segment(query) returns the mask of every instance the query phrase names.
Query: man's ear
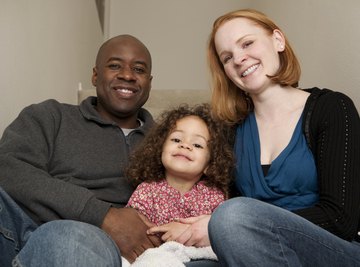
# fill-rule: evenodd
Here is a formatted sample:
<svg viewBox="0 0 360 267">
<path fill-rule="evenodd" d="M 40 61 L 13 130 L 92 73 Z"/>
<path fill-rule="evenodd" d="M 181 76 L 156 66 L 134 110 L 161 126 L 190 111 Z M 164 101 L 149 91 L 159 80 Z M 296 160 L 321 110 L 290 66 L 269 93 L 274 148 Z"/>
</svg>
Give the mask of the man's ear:
<svg viewBox="0 0 360 267">
<path fill-rule="evenodd" d="M 150 75 L 149 80 L 149 89 L 148 87 L 149 91 L 150 92 L 152 88 L 152 81 L 153 77 L 154 76 Z"/>
<path fill-rule="evenodd" d="M 97 80 L 97 70 L 95 66 L 93 69 L 92 80 L 93 87 L 94 85 L 96 88 Z"/>
<path fill-rule="evenodd" d="M 278 52 L 281 52 L 285 50 L 285 38 L 283 34 L 280 30 L 276 29 L 273 32 L 273 37 L 275 44 L 275 46 Z"/>
</svg>

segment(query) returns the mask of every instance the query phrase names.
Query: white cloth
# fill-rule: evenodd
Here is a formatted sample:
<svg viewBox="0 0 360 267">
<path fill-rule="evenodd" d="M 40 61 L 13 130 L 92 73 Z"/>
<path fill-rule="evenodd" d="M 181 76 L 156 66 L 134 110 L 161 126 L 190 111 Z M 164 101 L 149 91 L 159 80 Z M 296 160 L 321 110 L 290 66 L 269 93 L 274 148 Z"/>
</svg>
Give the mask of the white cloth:
<svg viewBox="0 0 360 267">
<path fill-rule="evenodd" d="M 174 241 L 163 243 L 160 247 L 156 248 L 147 249 L 143 254 L 138 257 L 134 263 L 130 265 L 126 265 L 123 263 L 122 267 L 128 266 L 135 267 L 185 267 L 184 263 L 194 260 L 206 259 L 211 260 L 217 260 L 217 258 L 210 246 L 206 247 L 197 248 L 192 246 L 185 246 L 179 243 Z"/>
</svg>

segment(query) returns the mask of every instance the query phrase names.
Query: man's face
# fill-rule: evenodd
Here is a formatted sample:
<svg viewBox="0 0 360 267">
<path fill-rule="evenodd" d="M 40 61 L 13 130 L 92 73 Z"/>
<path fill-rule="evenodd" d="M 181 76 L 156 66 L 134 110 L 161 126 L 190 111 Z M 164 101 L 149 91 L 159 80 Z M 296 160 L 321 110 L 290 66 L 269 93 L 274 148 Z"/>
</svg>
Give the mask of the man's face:
<svg viewBox="0 0 360 267">
<path fill-rule="evenodd" d="M 93 70 L 93 74 L 92 81 L 94 86 L 96 86 L 98 99 L 97 108 L 102 117 L 121 124 L 120 127 L 131 128 L 133 125 L 128 125 L 129 121 L 136 122 L 137 113 L 140 108 L 144 105 L 148 98 L 151 87 L 151 57 L 144 45 L 137 40 L 128 36 L 121 36 L 113 39 L 103 46 L 98 56 L 96 66 Z"/>
</svg>

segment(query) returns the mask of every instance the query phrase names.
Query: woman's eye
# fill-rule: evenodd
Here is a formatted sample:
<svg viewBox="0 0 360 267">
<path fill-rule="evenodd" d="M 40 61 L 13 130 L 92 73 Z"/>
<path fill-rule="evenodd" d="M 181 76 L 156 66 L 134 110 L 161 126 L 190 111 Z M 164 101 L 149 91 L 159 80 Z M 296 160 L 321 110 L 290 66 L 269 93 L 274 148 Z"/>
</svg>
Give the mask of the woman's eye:
<svg viewBox="0 0 360 267">
<path fill-rule="evenodd" d="M 243 48 L 246 48 L 252 45 L 253 43 L 253 41 L 248 41 L 243 44 Z"/>
<path fill-rule="evenodd" d="M 233 57 L 229 56 L 225 56 L 223 59 L 223 64 L 225 64 Z"/>
</svg>

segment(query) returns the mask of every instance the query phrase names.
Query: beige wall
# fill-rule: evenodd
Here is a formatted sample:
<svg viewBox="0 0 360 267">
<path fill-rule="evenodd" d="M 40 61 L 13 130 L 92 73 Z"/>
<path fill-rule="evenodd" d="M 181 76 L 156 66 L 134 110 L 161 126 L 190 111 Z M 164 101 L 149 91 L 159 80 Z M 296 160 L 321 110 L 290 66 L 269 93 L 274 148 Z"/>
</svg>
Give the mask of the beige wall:
<svg viewBox="0 0 360 267">
<path fill-rule="evenodd" d="M 140 38 L 149 48 L 153 56 L 154 66 L 154 74 L 153 87 L 163 89 L 186 89 L 209 88 L 209 82 L 206 64 L 205 52 L 208 35 L 214 19 L 225 12 L 239 8 L 251 7 L 256 8 L 270 15 L 287 34 L 301 61 L 303 72 L 301 87 L 317 86 L 327 87 L 347 93 L 360 109 L 360 94 L 358 90 L 360 83 L 360 55 L 358 48 L 360 41 L 360 31 L 358 27 L 358 16 L 360 12 L 360 1 L 356 0 L 339 1 L 335 0 L 183 0 L 104 0 L 106 4 L 105 38 L 122 33 L 130 33 Z M 97 50 L 103 39 L 94 0 L 0 0 L 0 92 L 0 133 L 17 115 L 24 106 L 50 98 L 55 98 L 62 102 L 76 103 L 76 91 L 78 82 L 82 82 L 84 88 L 92 87 L 90 82 L 91 70 Z"/>
<path fill-rule="evenodd" d="M 252 0 L 245 1 L 236 0 L 153 0 L 149 1 L 137 0 L 109 0 L 110 7 L 109 16 L 108 35 L 112 36 L 121 33 L 131 33 L 137 36 L 147 44 L 151 51 L 154 59 L 154 73 L 153 88 L 182 89 L 208 88 L 209 80 L 206 66 L 205 49 L 209 32 L 214 19 L 225 12 L 235 9 L 247 7 L 259 9 L 275 20 L 288 36 L 301 62 L 303 73 L 300 86 L 305 88 L 315 86 L 329 88 L 347 93 L 354 101 L 360 111 L 360 95 L 359 91 L 360 81 L 360 55 L 359 51 L 360 35 L 359 23 L 360 5 L 360 0 L 348 0 L 344 1 L 330 0 Z"/>
<path fill-rule="evenodd" d="M 304 88 L 314 86 L 325 87 L 346 93 L 351 97 L 360 112 L 360 77 L 359 73 L 360 65 L 360 55 L 359 51 L 360 37 L 359 19 L 360 11 L 360 0 L 348 0 L 344 1 L 332 0 L 272 0 L 270 1 L 262 0 L 253 1 L 254 7 L 260 9 L 278 22 L 279 26 L 285 31 L 300 60 L 302 68 L 302 78 L 299 86 Z"/>
<path fill-rule="evenodd" d="M 91 86 L 90 80 L 97 50 L 103 39 L 94 1 L 83 0 L 0 0 L 0 88 L 1 92 L 0 103 L 0 136 L 4 129 L 18 114 L 22 108 L 30 104 L 39 102 L 49 98 L 54 98 L 62 102 L 76 103 L 78 82 L 82 82 L 84 87 Z"/>
<path fill-rule="evenodd" d="M 180 0 L 152 0 L 148 1 L 138 0 L 108 0 L 110 5 L 109 12 L 109 26 L 108 33 L 110 37 L 123 33 L 131 33 L 140 39 L 148 46 L 153 57 L 153 88 L 166 89 L 205 89 L 209 87 L 208 71 L 206 65 L 206 46 L 209 32 L 214 19 L 223 13 L 234 9 L 247 7 L 253 0 Z"/>
</svg>

